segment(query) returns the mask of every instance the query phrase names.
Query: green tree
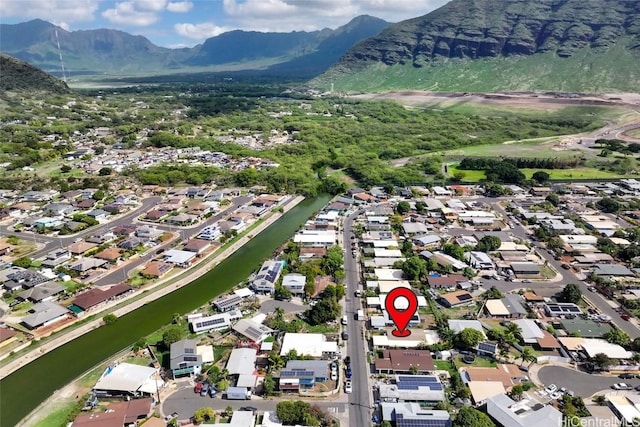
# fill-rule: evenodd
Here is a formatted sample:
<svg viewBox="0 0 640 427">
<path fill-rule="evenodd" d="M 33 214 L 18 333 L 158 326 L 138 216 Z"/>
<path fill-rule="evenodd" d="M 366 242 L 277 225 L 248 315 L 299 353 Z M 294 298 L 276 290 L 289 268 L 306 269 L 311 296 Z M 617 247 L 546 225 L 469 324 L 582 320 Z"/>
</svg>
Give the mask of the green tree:
<svg viewBox="0 0 640 427">
<path fill-rule="evenodd" d="M 107 167 L 103 167 L 98 171 L 98 175 L 101 176 L 108 176 L 112 174 L 113 172 L 113 170 L 111 168 Z"/>
<path fill-rule="evenodd" d="M 234 412 L 232 407 L 231 406 L 227 406 L 224 412 L 226 416 L 231 416 L 233 413 Z"/>
<path fill-rule="evenodd" d="M 476 246 L 476 250 L 484 252 L 492 252 L 497 250 L 501 246 L 502 242 L 499 237 L 491 235 L 487 235 L 482 237 Z"/>
<path fill-rule="evenodd" d="M 580 289 L 577 284 L 571 283 L 565 286 L 562 292 L 561 296 L 563 301 L 576 304 L 580 301 L 582 297 L 582 293 Z"/>
<path fill-rule="evenodd" d="M 276 382 L 272 375 L 270 373 L 265 375 L 265 377 L 263 381 L 263 387 L 264 393 L 266 396 L 270 396 L 274 394 L 276 387 Z"/>
<path fill-rule="evenodd" d="M 500 299 L 504 298 L 504 294 L 498 289 L 495 287 L 491 287 L 488 291 L 483 294 L 482 297 L 486 299 Z"/>
<path fill-rule="evenodd" d="M 310 413 L 311 406 L 309 403 L 298 400 L 298 401 L 287 400 L 289 401 L 285 401 L 279 402 L 276 407 L 276 415 L 283 425 L 305 425 L 305 416 Z"/>
<path fill-rule="evenodd" d="M 453 243 L 455 244 L 447 244 L 443 245 L 443 252 L 459 260 L 464 260 L 464 253 L 465 253 L 463 248 L 457 244 Z"/>
<path fill-rule="evenodd" d="M 468 279 L 471 279 L 476 276 L 476 273 L 474 269 L 470 267 L 465 267 L 463 271 L 463 275 Z"/>
<path fill-rule="evenodd" d="M 452 423 L 452 427 L 495 427 L 495 425 L 487 415 L 480 411 L 469 406 L 461 407 Z"/>
<path fill-rule="evenodd" d="M 625 347 L 630 344 L 630 339 L 629 335 L 617 327 L 614 327 L 604 334 L 603 337 L 605 339 L 610 343 L 619 345 Z"/>
<path fill-rule="evenodd" d="M 522 385 L 518 384 L 514 385 L 509 393 L 509 395 L 513 400 L 517 401 L 521 400 L 522 397 L 524 393 L 524 389 Z"/>
<path fill-rule="evenodd" d="M 609 366 L 610 366 L 612 362 L 611 360 L 606 354 L 602 353 L 599 353 L 593 356 L 592 362 L 601 369 L 603 370 L 607 370 Z"/>
<path fill-rule="evenodd" d="M 537 171 L 533 173 L 532 178 L 534 180 L 538 182 L 539 183 L 544 183 L 548 181 L 550 177 L 550 176 L 547 172 L 543 171 Z"/>
<path fill-rule="evenodd" d="M 344 255 L 342 250 L 340 246 L 333 246 L 328 248 L 324 257 L 323 258 L 322 267 L 324 271 L 327 275 L 336 276 L 336 273 L 343 270 L 344 260 Z"/>
<path fill-rule="evenodd" d="M 20 243 L 20 239 L 16 236 L 14 235 L 10 235 L 12 236 L 7 237 L 6 242 L 7 240 L 7 244 L 13 245 L 17 245 Z"/>
<path fill-rule="evenodd" d="M 103 316 L 103 321 L 105 325 L 110 325 L 115 323 L 118 319 L 118 318 L 115 314 L 111 313 L 110 313 Z"/>
<path fill-rule="evenodd" d="M 457 348 L 465 350 L 471 350 L 475 348 L 478 344 L 484 337 L 481 331 L 471 328 L 465 328 L 457 334 L 454 339 L 454 343 Z"/>
<path fill-rule="evenodd" d="M 418 280 L 424 276 L 428 273 L 427 268 L 427 262 L 419 256 L 414 255 L 408 258 L 404 261 L 402 263 L 401 269 L 408 280 L 413 281 Z"/>
<path fill-rule="evenodd" d="M 65 174 L 71 171 L 72 170 L 71 166 L 64 164 L 66 165 L 62 165 L 60 169 L 61 173 Z"/>
<path fill-rule="evenodd" d="M 292 294 L 290 290 L 285 287 L 281 285 L 277 285 L 275 288 L 274 293 L 274 299 L 279 300 L 289 300 L 292 298 Z"/>
<path fill-rule="evenodd" d="M 201 423 L 213 420 L 215 417 L 215 411 L 210 407 L 204 407 L 195 411 L 194 414 L 193 419 L 196 424 L 201 424 Z"/>
<path fill-rule="evenodd" d="M 597 395 L 592 398 L 592 399 L 596 405 L 600 406 L 604 406 L 606 405 L 607 399 L 604 395 Z"/>
<path fill-rule="evenodd" d="M 550 203 L 555 207 L 556 207 L 559 205 L 560 201 L 559 196 L 555 193 L 551 193 L 546 196 L 545 201 L 549 202 Z"/>
<path fill-rule="evenodd" d="M 536 359 L 534 355 L 533 349 L 529 346 L 524 346 L 521 351 L 520 354 L 520 358 L 522 361 L 520 365 L 522 366 L 523 363 L 527 361 L 533 361 Z"/>
<path fill-rule="evenodd" d="M 92 199 L 93 199 L 97 201 L 100 201 L 104 199 L 105 197 L 105 192 L 102 190 L 98 190 L 93 194 Z"/>
<path fill-rule="evenodd" d="M 230 385 L 230 384 L 229 380 L 225 379 L 220 379 L 216 384 L 216 389 L 220 391 L 224 391 L 228 389 Z"/>
<path fill-rule="evenodd" d="M 169 349 L 172 344 L 179 341 L 183 338 L 183 331 L 181 327 L 176 325 L 177 326 L 171 326 L 164 331 L 162 337 L 162 342 L 165 348 Z"/>
<path fill-rule="evenodd" d="M 13 265 L 22 268 L 29 268 L 32 264 L 32 259 L 26 256 L 23 256 L 13 261 Z"/>
<path fill-rule="evenodd" d="M 399 215 L 403 215 L 409 212 L 411 208 L 409 202 L 405 201 L 402 201 L 398 203 L 396 207 L 396 211 Z"/>
</svg>

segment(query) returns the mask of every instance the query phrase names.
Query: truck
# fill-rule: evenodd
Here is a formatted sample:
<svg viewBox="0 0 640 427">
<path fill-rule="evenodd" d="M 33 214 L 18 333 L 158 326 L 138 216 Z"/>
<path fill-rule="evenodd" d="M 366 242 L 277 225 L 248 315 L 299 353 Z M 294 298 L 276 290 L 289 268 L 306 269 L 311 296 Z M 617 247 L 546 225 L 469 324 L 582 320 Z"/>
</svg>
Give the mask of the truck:
<svg viewBox="0 0 640 427">
<path fill-rule="evenodd" d="M 252 392 L 243 387 L 229 387 L 226 392 L 226 400 L 251 400 Z"/>
<path fill-rule="evenodd" d="M 362 321 L 360 320 L 365 320 L 364 311 L 362 309 L 358 309 L 356 315 L 356 320 Z"/>
</svg>

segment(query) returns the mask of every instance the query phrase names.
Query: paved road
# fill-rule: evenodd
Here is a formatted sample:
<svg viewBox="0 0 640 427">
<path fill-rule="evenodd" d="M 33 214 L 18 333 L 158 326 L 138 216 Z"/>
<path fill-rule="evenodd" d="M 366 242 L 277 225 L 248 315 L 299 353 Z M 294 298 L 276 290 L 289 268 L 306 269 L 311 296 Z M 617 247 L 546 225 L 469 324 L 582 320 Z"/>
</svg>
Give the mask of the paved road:
<svg viewBox="0 0 640 427">
<path fill-rule="evenodd" d="M 286 398 L 280 399 L 272 399 L 266 400 L 258 397 L 254 397 L 250 400 L 227 400 L 217 396 L 214 398 L 207 397 L 202 397 L 194 393 L 193 386 L 184 384 L 181 380 L 179 389 L 164 399 L 161 405 L 163 415 L 169 415 L 174 413 L 178 414 L 177 419 L 182 420 L 187 419 L 191 417 L 197 409 L 204 407 L 211 407 L 217 411 L 224 411 L 227 406 L 231 406 L 234 410 L 247 406 L 254 407 L 259 411 L 275 411 L 277 403 L 282 400 L 287 400 Z M 346 404 L 342 401 L 334 401 L 318 400 L 310 403 L 317 406 L 335 416 L 346 419 Z M 369 424 L 356 424 L 362 426 Z"/>
<path fill-rule="evenodd" d="M 346 299 L 346 312 L 348 319 L 346 329 L 349 335 L 349 339 L 347 344 L 348 354 L 351 358 L 353 376 L 352 383 L 353 392 L 349 395 L 349 423 L 353 426 L 369 426 L 372 413 L 372 393 L 369 386 L 370 367 L 367 361 L 365 351 L 364 330 L 365 332 L 364 322 L 355 320 L 356 311 L 362 308 L 362 299 L 354 297 L 355 291 L 359 289 L 360 283 L 356 260 L 352 255 L 350 251 L 353 232 L 352 227 L 354 219 L 363 211 L 358 211 L 344 219 L 343 245 L 346 249 L 345 256 L 345 269 L 347 282 Z"/>
<path fill-rule="evenodd" d="M 590 374 L 565 367 L 559 366 L 550 366 L 541 367 L 537 375 L 545 386 L 555 384 L 558 388 L 565 387 L 569 390 L 573 390 L 578 396 L 587 397 L 591 396 L 602 391 L 608 392 L 612 392 L 611 385 L 621 382 L 634 386 L 640 385 L 640 379 L 622 380 L 615 376 L 611 376 Z"/>
</svg>

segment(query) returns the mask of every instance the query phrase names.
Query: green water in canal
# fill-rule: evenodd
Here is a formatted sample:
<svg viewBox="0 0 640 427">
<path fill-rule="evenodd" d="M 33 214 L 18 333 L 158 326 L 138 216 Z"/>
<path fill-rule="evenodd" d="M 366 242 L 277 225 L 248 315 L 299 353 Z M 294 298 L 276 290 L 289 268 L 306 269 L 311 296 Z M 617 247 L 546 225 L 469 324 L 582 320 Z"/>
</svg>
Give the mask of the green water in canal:
<svg viewBox="0 0 640 427">
<path fill-rule="evenodd" d="M 171 322 L 173 313 L 186 313 L 198 307 L 244 280 L 281 245 L 312 215 L 324 206 L 331 197 L 324 195 L 313 199 L 307 199 L 285 214 L 269 227 L 213 269 L 191 283 L 120 318 L 116 323 L 96 329 L 44 355 L 0 381 L 0 426 L 14 426 L 53 393 L 102 361 L 143 337 Z"/>
</svg>

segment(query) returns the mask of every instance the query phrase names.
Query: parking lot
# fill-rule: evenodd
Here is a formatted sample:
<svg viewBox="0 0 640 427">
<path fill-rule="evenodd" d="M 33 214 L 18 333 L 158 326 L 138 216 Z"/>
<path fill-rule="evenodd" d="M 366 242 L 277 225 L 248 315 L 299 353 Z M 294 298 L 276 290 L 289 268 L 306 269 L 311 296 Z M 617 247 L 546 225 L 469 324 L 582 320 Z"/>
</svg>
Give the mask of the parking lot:
<svg viewBox="0 0 640 427">
<path fill-rule="evenodd" d="M 611 387 L 613 384 L 623 382 L 634 387 L 640 384 L 640 379 L 624 380 L 612 375 L 600 375 L 590 374 L 559 366 L 546 366 L 539 369 L 538 376 L 545 386 L 555 384 L 558 388 L 565 387 L 569 390 L 575 391 L 575 396 L 588 397 L 599 392 L 611 392 L 615 391 Z"/>
</svg>

